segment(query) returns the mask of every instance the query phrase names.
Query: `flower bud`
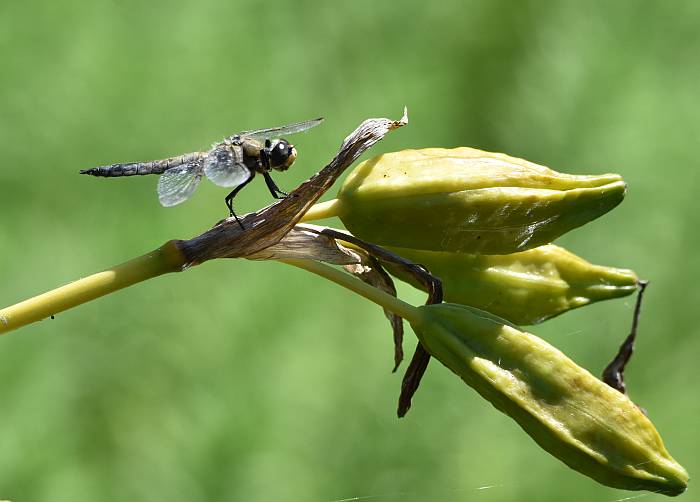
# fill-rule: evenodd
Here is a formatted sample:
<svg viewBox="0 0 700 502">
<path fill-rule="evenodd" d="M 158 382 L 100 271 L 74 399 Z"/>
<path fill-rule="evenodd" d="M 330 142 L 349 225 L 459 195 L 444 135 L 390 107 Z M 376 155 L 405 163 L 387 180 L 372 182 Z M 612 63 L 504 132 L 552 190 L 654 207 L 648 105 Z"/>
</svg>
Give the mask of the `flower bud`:
<svg viewBox="0 0 700 502">
<path fill-rule="evenodd" d="M 409 150 L 381 155 L 362 163 L 350 174 L 340 190 L 333 209 L 350 231 L 361 238 L 380 245 L 429 250 L 492 254 L 506 254 L 528 249 L 552 242 L 561 235 L 606 213 L 622 201 L 627 187 L 618 174 L 580 176 L 558 173 L 542 166 L 503 154 L 491 153 L 465 147 L 453 149 L 432 148 L 420 150 Z"/>
<path fill-rule="evenodd" d="M 626 296 L 636 291 L 638 279 L 635 273 L 630 270 L 594 265 L 556 245 L 545 245 L 526 251 L 504 255 L 491 255 L 430 251 L 402 248 L 392 248 L 393 252 L 425 267 L 442 281 L 445 301 L 467 305 L 487 310 L 518 325 L 538 323 L 572 309 L 598 301 Z M 397 267 L 386 264 L 389 271 L 398 278 L 422 289 L 421 284 Z"/>
<path fill-rule="evenodd" d="M 677 496 L 686 489 L 688 480 L 687 472 L 670 456 L 653 424 L 627 396 L 613 389 L 577 365 L 558 350 L 532 334 L 520 331 L 506 321 L 479 309 L 453 304 L 437 304 L 420 307 L 422 315 L 413 327 L 426 350 L 454 372 L 498 409 L 512 418 L 544 449 L 574 469 L 608 486 L 631 490 L 647 490 Z"/>
</svg>

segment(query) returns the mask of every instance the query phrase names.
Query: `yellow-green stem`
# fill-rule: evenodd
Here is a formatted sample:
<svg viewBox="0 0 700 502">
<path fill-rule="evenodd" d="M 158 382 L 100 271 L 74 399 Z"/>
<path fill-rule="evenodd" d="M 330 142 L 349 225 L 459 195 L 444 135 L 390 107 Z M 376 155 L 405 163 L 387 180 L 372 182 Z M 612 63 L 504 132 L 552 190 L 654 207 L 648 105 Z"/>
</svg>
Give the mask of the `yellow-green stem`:
<svg viewBox="0 0 700 502">
<path fill-rule="evenodd" d="M 332 200 L 316 204 L 309 209 L 304 215 L 301 220 L 303 222 L 318 220 L 338 216 L 340 212 L 340 202 L 337 198 Z"/>
<path fill-rule="evenodd" d="M 6 308 L 0 310 L 0 335 L 26 325 L 43 319 L 76 306 L 134 284 L 170 272 L 180 271 L 185 261 L 172 240 L 158 249 L 139 257 L 106 270 L 81 279 Z"/>
<path fill-rule="evenodd" d="M 421 318 L 420 311 L 415 307 L 381 290 L 330 266 L 324 264 L 313 260 L 291 259 L 285 259 L 279 261 L 301 268 L 330 280 L 360 295 L 405 319 L 410 323 L 415 325 L 419 323 Z"/>
</svg>

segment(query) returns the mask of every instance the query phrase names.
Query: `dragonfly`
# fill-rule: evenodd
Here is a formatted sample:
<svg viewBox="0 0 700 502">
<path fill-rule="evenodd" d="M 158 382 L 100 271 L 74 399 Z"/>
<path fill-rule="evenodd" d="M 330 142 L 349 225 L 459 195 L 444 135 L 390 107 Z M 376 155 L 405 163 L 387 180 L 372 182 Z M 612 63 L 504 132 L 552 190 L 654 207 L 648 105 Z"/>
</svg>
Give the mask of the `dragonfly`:
<svg viewBox="0 0 700 502">
<path fill-rule="evenodd" d="M 296 161 L 297 151 L 283 136 L 304 132 L 320 124 L 324 119 L 318 118 L 292 124 L 237 133 L 213 145 L 211 149 L 205 152 L 194 152 L 164 159 L 144 162 L 120 163 L 80 170 L 80 174 L 102 177 L 114 177 L 157 174 L 161 175 L 158 182 L 157 191 L 160 203 L 166 207 L 174 206 L 189 199 L 204 176 L 216 185 L 234 188 L 225 198 L 226 205 L 232 217 L 244 228 L 233 209 L 233 200 L 240 190 L 253 180 L 256 173 L 262 174 L 268 189 L 275 199 L 286 198 L 289 194 L 279 189 L 270 175 L 270 170 L 285 171 Z"/>
</svg>

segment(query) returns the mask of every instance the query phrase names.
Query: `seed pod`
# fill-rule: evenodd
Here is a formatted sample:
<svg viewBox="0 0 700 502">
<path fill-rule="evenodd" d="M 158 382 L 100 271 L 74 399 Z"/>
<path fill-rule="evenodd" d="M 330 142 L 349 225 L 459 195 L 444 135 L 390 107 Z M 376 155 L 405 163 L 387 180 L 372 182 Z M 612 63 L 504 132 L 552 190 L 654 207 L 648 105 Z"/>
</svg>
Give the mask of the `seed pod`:
<svg viewBox="0 0 700 502">
<path fill-rule="evenodd" d="M 350 174 L 338 193 L 337 199 L 327 206 L 325 216 L 338 215 L 350 232 L 361 238 L 380 245 L 430 250 L 490 254 L 506 254 L 528 249 L 552 242 L 561 235 L 606 213 L 622 201 L 627 187 L 617 174 L 580 176 L 558 173 L 542 166 L 502 154 L 466 148 L 409 150 L 381 155 L 362 163 Z"/>
<path fill-rule="evenodd" d="M 527 251 L 505 255 L 486 255 L 429 251 L 401 248 L 391 248 L 396 254 L 427 267 L 430 272 L 442 280 L 445 301 L 484 309 L 519 325 L 538 323 L 572 309 L 598 301 L 626 296 L 636 291 L 638 279 L 634 271 L 594 265 L 556 245 L 544 245 Z M 387 264 L 387 269 L 396 277 L 421 289 L 421 284 L 400 269 Z"/>
<path fill-rule="evenodd" d="M 608 486 L 631 490 L 647 490 L 676 496 L 686 490 L 688 478 L 686 471 L 668 454 L 658 433 L 651 422 L 628 397 L 605 384 L 577 365 L 562 353 L 534 335 L 519 330 L 505 321 L 485 311 L 455 304 L 439 304 L 420 307 L 422 315 L 413 327 L 426 350 L 454 372 L 498 409 L 512 418 L 544 449 L 574 469 Z"/>
</svg>

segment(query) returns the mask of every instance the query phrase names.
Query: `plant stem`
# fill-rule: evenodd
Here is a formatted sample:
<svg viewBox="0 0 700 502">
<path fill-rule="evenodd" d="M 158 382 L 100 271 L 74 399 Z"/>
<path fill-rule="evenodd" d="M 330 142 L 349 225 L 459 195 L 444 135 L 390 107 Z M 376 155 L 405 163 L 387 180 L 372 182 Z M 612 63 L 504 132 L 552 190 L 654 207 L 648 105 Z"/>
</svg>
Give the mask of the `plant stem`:
<svg viewBox="0 0 700 502">
<path fill-rule="evenodd" d="M 316 204 L 309 209 L 304 215 L 301 220 L 301 222 L 311 221 L 334 217 L 340 215 L 340 202 L 337 198 L 332 200 Z"/>
<path fill-rule="evenodd" d="M 421 316 L 419 309 L 383 291 L 330 266 L 313 260 L 293 259 L 285 259 L 280 261 L 303 269 L 316 274 L 332 281 L 356 293 L 381 306 L 403 318 L 413 325 L 419 324 Z"/>
<path fill-rule="evenodd" d="M 40 320 L 115 291 L 166 273 L 180 271 L 184 263 L 184 259 L 174 241 L 170 241 L 156 250 L 106 270 L 81 279 L 6 308 L 0 310 L 0 335 L 23 326 Z"/>
</svg>

